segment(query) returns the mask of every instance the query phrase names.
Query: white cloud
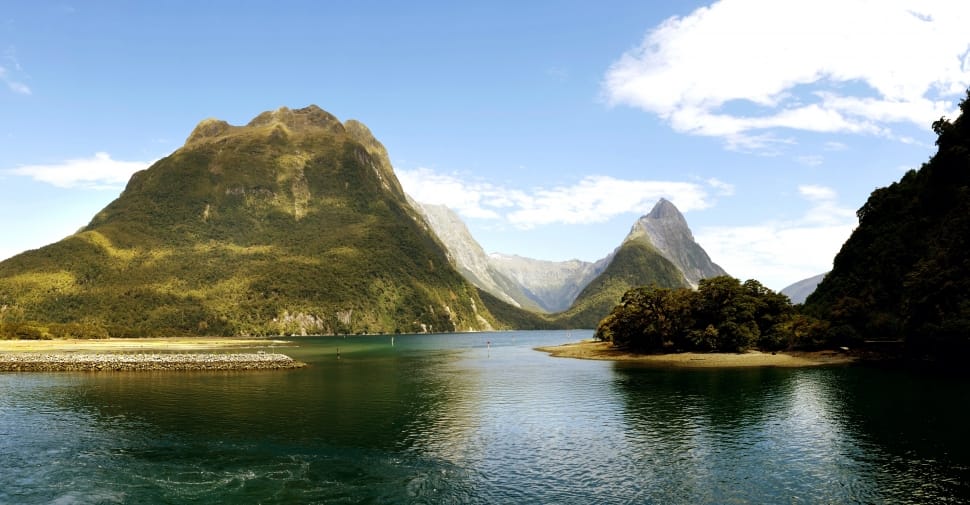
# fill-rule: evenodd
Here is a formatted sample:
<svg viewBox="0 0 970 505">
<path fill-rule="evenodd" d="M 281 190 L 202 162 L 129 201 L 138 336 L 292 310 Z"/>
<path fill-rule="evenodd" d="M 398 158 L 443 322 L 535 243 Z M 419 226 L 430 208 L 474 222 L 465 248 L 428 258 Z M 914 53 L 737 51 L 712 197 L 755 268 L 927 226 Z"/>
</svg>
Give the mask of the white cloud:
<svg viewBox="0 0 970 505">
<path fill-rule="evenodd" d="M 152 162 L 130 161 L 121 161 L 112 159 L 108 153 L 99 152 L 90 158 L 74 159 L 55 164 L 43 165 L 30 165 L 4 170 L 5 174 L 30 177 L 35 180 L 64 188 L 101 189 L 117 190 L 124 187 L 132 174 L 149 166 Z"/>
<path fill-rule="evenodd" d="M 572 186 L 561 186 L 550 189 L 539 188 L 517 202 L 519 207 L 505 216 L 515 226 L 526 229 L 536 226 L 556 223 L 573 224 L 584 224 L 604 222 L 615 216 L 627 213 L 645 213 L 662 197 L 668 198 L 683 212 L 705 208 L 711 205 L 707 193 L 702 186 L 691 183 L 663 181 L 624 180 L 606 176 L 588 176 Z"/>
<path fill-rule="evenodd" d="M 836 192 L 831 188 L 818 185 L 800 185 L 798 189 L 799 194 L 811 201 L 819 202 L 830 201 L 836 199 Z"/>
<path fill-rule="evenodd" d="M 603 90 L 609 103 L 635 106 L 665 119 L 676 131 L 724 138 L 729 146 L 756 149 L 771 146 L 771 131 L 781 128 L 827 133 L 873 134 L 894 137 L 892 126 L 908 122 L 924 129 L 941 115 L 954 116 L 957 103 L 970 83 L 970 33 L 964 28 L 970 24 L 970 2 L 884 0 L 879 2 L 860 0 L 722 0 L 683 17 L 672 17 L 649 32 L 640 46 L 626 53 L 611 66 L 604 79 Z"/>
<path fill-rule="evenodd" d="M 730 196 L 734 194 L 735 189 L 734 185 L 724 182 L 716 178 L 708 178 L 705 182 L 710 186 L 717 191 L 719 195 L 724 196 Z"/>
<path fill-rule="evenodd" d="M 795 282 L 831 270 L 833 258 L 858 224 L 853 210 L 838 205 L 836 192 L 831 188 L 815 185 L 803 185 L 798 188 L 798 193 L 812 204 L 808 211 L 799 219 L 787 221 L 771 221 L 750 226 L 702 228 L 697 234 L 698 241 L 705 249 L 729 274 L 744 279 L 755 278 L 774 290 L 779 290 Z"/>
<path fill-rule="evenodd" d="M 496 219 L 500 217 L 496 211 L 485 207 L 503 208 L 512 205 L 513 198 L 510 192 L 481 181 L 467 182 L 453 175 L 439 174 L 427 168 L 418 168 L 414 170 L 394 170 L 405 191 L 413 198 L 419 202 L 444 205 L 467 217 L 486 219 Z"/>
<path fill-rule="evenodd" d="M 644 214 L 662 197 L 669 199 L 683 212 L 707 208 L 713 204 L 708 186 L 724 196 L 733 192 L 733 186 L 716 179 L 708 179 L 705 184 L 670 181 L 627 180 L 604 176 L 589 176 L 572 185 L 563 185 L 550 188 L 534 188 L 530 191 L 514 190 L 482 181 L 465 181 L 455 175 L 439 174 L 425 167 L 412 170 L 396 170 L 398 177 L 406 192 L 420 202 L 446 205 L 465 217 L 472 218 L 500 220 L 520 229 L 528 229 L 549 224 L 584 224 L 604 222 L 616 216 L 628 213 Z"/>
<path fill-rule="evenodd" d="M 8 71 L 4 67 L 0 66 L 0 81 L 3 81 L 11 91 L 20 94 L 30 95 L 32 93 L 30 89 L 27 85 L 12 78 L 8 75 Z"/>
</svg>

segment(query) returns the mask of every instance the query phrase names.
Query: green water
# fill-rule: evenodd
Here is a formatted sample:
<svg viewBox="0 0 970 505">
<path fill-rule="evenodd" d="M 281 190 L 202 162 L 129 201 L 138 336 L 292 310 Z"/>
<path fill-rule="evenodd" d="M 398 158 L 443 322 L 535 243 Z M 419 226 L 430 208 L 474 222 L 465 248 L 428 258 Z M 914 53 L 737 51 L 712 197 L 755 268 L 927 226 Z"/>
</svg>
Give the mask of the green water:
<svg viewBox="0 0 970 505">
<path fill-rule="evenodd" d="M 628 364 L 551 358 L 531 348 L 589 337 L 585 332 L 518 332 L 514 333 L 413 336 L 388 337 L 300 338 L 285 352 L 312 365 L 306 369 L 274 372 L 0 374 L 0 503 L 485 503 L 970 503 L 970 441 L 965 420 L 970 392 L 966 380 L 857 367 L 782 369 L 665 371 Z"/>
</svg>

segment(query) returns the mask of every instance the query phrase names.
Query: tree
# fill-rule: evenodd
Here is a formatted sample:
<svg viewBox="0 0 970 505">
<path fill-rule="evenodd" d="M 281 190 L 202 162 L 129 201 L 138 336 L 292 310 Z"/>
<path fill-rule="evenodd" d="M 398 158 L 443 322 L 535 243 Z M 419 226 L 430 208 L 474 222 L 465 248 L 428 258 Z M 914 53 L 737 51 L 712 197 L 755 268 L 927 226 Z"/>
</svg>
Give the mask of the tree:
<svg viewBox="0 0 970 505">
<path fill-rule="evenodd" d="M 775 293 L 754 279 L 743 283 L 727 275 L 702 280 L 697 290 L 648 287 L 635 288 L 627 292 L 620 303 L 598 326 L 596 337 L 621 347 L 646 352 L 677 350 L 739 352 L 761 345 L 772 350 L 793 345 L 798 339 L 788 334 L 796 329 L 801 330 L 808 322 L 791 323 L 795 311 L 787 296 Z"/>
</svg>

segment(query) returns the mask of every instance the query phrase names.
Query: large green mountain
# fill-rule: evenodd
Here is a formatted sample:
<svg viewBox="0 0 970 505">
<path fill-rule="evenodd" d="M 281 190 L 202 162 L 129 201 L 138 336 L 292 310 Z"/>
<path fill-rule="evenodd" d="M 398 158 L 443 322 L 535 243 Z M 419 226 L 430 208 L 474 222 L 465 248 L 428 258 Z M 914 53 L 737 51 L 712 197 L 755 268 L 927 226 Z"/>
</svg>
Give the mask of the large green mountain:
<svg viewBox="0 0 970 505">
<path fill-rule="evenodd" d="M 562 322 L 571 327 L 595 327 L 620 301 L 625 293 L 632 288 L 646 286 L 669 288 L 692 287 L 692 281 L 723 274 L 723 270 L 711 262 L 706 253 L 695 243 L 685 220 L 678 210 L 667 200 L 661 199 L 650 213 L 642 217 L 634 224 L 625 240 L 614 252 L 608 266 L 581 291 L 572 306 L 559 316 Z"/>
<path fill-rule="evenodd" d="M 281 109 L 262 113 L 243 127 L 208 118 L 196 127 L 182 148 L 132 177 L 123 193 L 77 233 L 57 243 L 0 262 L 0 334 L 30 336 L 39 334 L 141 336 L 184 334 L 248 334 L 487 330 L 504 326 L 487 308 L 477 290 L 453 269 L 439 241 L 407 201 L 383 147 L 361 122 L 342 122 L 314 105 L 300 110 Z"/>
<path fill-rule="evenodd" d="M 806 300 L 806 309 L 831 321 L 833 335 L 848 341 L 863 339 L 904 339 L 909 350 L 920 353 L 962 355 L 959 351 L 970 351 L 970 200 L 970 102 L 969 97 L 961 103 L 961 115 L 952 122 L 941 119 L 932 125 L 938 136 L 936 154 L 917 171 L 912 170 L 890 186 L 875 190 L 858 213 L 859 225 L 834 259 L 833 269 Z"/>
</svg>

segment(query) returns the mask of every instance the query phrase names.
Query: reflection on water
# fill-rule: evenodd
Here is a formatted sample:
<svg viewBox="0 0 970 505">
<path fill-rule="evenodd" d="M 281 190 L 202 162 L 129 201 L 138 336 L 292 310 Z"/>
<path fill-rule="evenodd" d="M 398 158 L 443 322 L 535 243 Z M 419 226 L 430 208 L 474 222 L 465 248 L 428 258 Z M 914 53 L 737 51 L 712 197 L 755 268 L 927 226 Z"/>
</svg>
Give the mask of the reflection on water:
<svg viewBox="0 0 970 505">
<path fill-rule="evenodd" d="M 658 370 L 630 364 L 548 358 L 531 347 L 587 337 L 563 332 L 523 332 L 491 334 L 414 336 L 380 337 L 300 339 L 290 354 L 311 364 L 307 369 L 277 372 L 0 374 L 0 503 L 893 503 L 958 503 L 968 501 L 970 451 L 963 422 L 969 392 L 966 382 L 861 368 L 718 370 Z"/>
</svg>

